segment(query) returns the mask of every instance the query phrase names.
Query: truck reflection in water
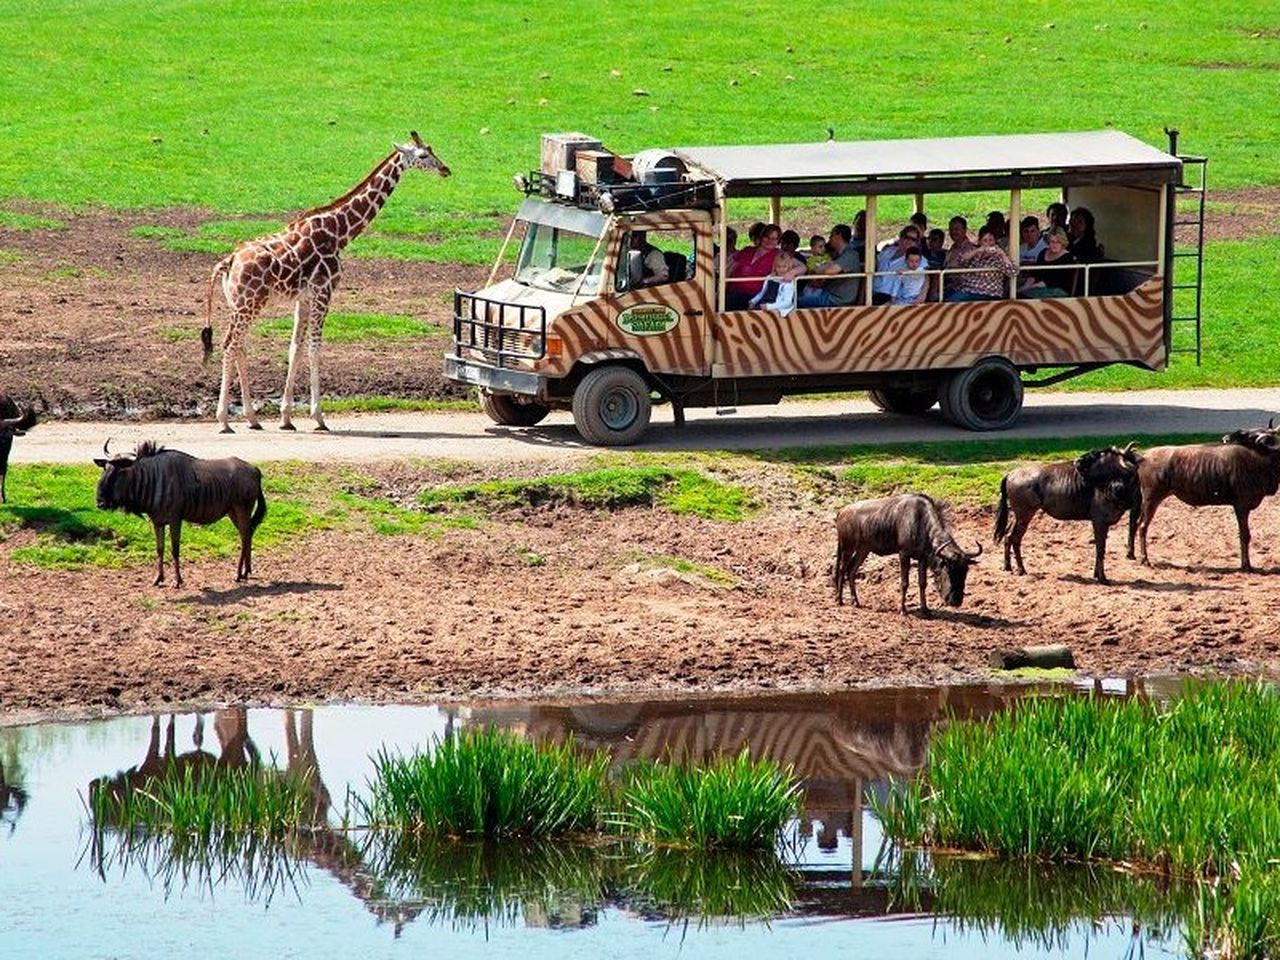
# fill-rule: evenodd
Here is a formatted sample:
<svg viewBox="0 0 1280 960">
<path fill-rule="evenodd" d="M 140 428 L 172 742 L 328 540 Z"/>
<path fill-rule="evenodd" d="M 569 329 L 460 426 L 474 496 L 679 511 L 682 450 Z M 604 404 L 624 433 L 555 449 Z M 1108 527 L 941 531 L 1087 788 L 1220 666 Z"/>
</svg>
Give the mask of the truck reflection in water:
<svg viewBox="0 0 1280 960">
<path fill-rule="evenodd" d="M 504 925 L 591 927 L 605 908 L 641 919 L 671 923 L 744 922 L 791 917 L 849 918 L 939 914 L 970 918 L 979 929 L 1011 930 L 1031 941 L 1039 934 L 1062 937 L 1072 923 L 1124 914 L 1165 929 L 1183 909 L 1176 892 L 1144 880 L 1080 871 L 1039 871 L 1046 876 L 1029 877 L 1024 867 L 919 858 L 897 852 L 886 870 L 864 870 L 863 808 L 868 791 L 887 791 L 890 778 L 911 776 L 924 762 L 930 728 L 942 719 L 983 716 L 1034 689 L 1070 696 L 1074 688 L 994 685 L 795 696 L 712 698 L 697 702 L 482 704 L 447 709 L 450 730 L 462 725 L 496 725 L 539 739 L 561 741 L 571 736 L 586 748 L 607 750 L 616 768 L 636 760 L 703 760 L 748 749 L 753 756 L 791 765 L 804 782 L 804 811 L 788 849 L 760 857 L 657 849 L 634 843 L 472 843 L 338 827 L 316 754 L 312 710 L 286 710 L 284 768 L 262 763 L 243 709 L 219 710 L 213 715 L 219 753 L 203 750 L 203 719 L 197 721 L 193 751 L 176 753 L 172 717 L 161 748 L 161 720 L 153 720 L 147 752 L 139 766 L 93 782 L 90 790 L 118 791 L 156 775 L 171 776 L 198 765 L 229 769 L 255 763 L 269 776 L 297 777 L 308 793 L 304 822 L 282 839 L 198 847 L 161 835 L 142 836 L 97 823 L 89 859 L 103 877 L 135 865 L 170 891 L 237 883 L 253 898 L 267 902 L 283 888 L 301 897 L 316 868 L 337 880 L 397 934 L 412 920 L 470 929 Z M 842 836 L 850 841 L 850 860 L 821 855 L 799 864 L 794 856 L 811 838 L 820 851 L 835 851 Z M 1142 683 L 1124 682 L 1109 693 L 1143 694 Z"/>
</svg>

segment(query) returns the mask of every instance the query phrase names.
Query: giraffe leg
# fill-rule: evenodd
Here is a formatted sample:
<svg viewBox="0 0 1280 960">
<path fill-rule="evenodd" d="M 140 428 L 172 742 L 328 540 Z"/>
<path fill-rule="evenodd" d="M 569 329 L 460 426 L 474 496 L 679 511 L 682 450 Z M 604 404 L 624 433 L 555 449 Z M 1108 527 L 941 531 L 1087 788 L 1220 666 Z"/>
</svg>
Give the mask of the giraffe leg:
<svg viewBox="0 0 1280 960">
<path fill-rule="evenodd" d="M 281 402 L 281 420 L 280 429 L 291 431 L 296 429 L 292 422 L 292 411 L 297 370 L 296 361 L 302 339 L 306 329 L 306 323 L 310 309 L 309 304 L 304 304 L 304 297 L 295 302 L 293 331 L 288 352 L 288 364 L 285 384 Z"/>
<path fill-rule="evenodd" d="M 309 324 L 308 352 L 311 395 L 310 415 L 315 421 L 317 431 L 328 431 L 321 411 L 320 392 L 320 372 L 319 368 L 323 326 L 328 307 L 329 293 L 326 291 L 315 296 L 312 301 Z"/>
<path fill-rule="evenodd" d="M 222 371 L 221 382 L 217 412 L 217 420 L 220 425 L 220 433 L 230 433 L 234 432 L 229 423 L 229 400 L 233 366 L 235 362 L 229 349 L 224 349 L 222 360 Z"/>
<path fill-rule="evenodd" d="M 252 395 L 248 373 L 247 358 L 246 352 L 242 348 L 238 353 L 236 360 L 239 376 L 245 417 L 251 430 L 262 430 L 262 425 L 254 410 Z"/>
</svg>

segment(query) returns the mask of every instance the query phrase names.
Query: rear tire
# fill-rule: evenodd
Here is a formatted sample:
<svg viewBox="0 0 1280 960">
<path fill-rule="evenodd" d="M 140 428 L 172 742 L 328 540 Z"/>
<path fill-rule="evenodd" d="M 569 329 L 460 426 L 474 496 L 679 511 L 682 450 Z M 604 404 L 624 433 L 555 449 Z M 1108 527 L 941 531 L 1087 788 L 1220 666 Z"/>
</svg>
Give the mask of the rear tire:
<svg viewBox="0 0 1280 960">
<path fill-rule="evenodd" d="M 595 368 L 585 376 L 573 393 L 572 408 L 576 428 L 586 442 L 600 446 L 624 446 L 637 442 L 648 429 L 652 408 L 649 386 L 643 376 L 630 367 L 612 365 Z"/>
<path fill-rule="evenodd" d="M 944 382 L 940 395 L 942 411 L 945 417 L 958 426 L 975 431 L 987 431 L 1004 429 L 1012 425 L 1020 413 L 1023 401 L 1023 385 L 1017 369 L 1004 358 L 991 357 L 982 360 L 969 368 L 953 375 Z"/>
<path fill-rule="evenodd" d="M 522 402 L 509 395 L 495 394 L 485 391 L 481 391 L 481 407 L 489 418 L 498 424 L 506 426 L 532 426 L 542 421 L 550 413 L 550 408 L 537 402 Z"/>
<path fill-rule="evenodd" d="M 877 408 L 885 412 L 912 415 L 923 414 L 938 402 L 939 390 L 935 384 L 922 389 L 902 388 L 880 388 L 867 391 L 870 400 Z"/>
</svg>

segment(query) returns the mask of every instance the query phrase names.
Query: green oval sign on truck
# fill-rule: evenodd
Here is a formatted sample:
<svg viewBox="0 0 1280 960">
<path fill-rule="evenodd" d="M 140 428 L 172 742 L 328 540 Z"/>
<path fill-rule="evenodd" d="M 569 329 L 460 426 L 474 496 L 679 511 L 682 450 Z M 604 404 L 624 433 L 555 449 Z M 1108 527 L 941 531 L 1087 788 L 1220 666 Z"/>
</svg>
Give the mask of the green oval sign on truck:
<svg viewBox="0 0 1280 960">
<path fill-rule="evenodd" d="M 658 304 L 644 304 L 628 308 L 619 313 L 616 320 L 617 326 L 625 333 L 642 336 L 662 335 L 672 330 L 679 324 L 680 316 L 677 310 L 669 306 Z"/>
</svg>

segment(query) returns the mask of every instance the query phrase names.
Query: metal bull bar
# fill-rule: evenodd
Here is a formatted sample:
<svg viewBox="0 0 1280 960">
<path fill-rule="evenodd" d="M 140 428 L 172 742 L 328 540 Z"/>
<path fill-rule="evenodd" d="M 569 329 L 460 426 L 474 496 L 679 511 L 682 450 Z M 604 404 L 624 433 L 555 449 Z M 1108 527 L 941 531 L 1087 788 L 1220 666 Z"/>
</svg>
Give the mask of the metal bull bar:
<svg viewBox="0 0 1280 960">
<path fill-rule="evenodd" d="M 463 350 L 478 352 L 490 363 L 499 368 L 509 366 L 516 361 L 534 361 L 542 358 L 546 351 L 546 310 L 542 305 L 516 304 L 455 290 L 454 307 L 454 334 L 455 352 L 461 357 Z"/>
</svg>

